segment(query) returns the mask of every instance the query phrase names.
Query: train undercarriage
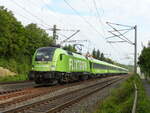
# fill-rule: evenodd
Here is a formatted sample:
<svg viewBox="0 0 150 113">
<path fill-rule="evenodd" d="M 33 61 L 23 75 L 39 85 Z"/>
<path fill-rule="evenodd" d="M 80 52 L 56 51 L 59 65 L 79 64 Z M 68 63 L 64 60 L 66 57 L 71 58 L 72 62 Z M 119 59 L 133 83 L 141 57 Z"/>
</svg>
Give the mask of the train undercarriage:
<svg viewBox="0 0 150 113">
<path fill-rule="evenodd" d="M 31 71 L 28 76 L 29 78 L 29 80 L 31 80 L 35 81 L 36 84 L 46 84 L 53 83 L 51 84 L 61 83 L 59 84 L 71 82 L 75 81 L 86 80 L 90 78 L 103 77 L 110 76 L 118 74 L 119 75 L 124 73 L 109 73 L 93 74 L 82 72 L 74 72 L 70 73 L 62 72 L 57 72 L 53 71 L 47 72 Z"/>
</svg>

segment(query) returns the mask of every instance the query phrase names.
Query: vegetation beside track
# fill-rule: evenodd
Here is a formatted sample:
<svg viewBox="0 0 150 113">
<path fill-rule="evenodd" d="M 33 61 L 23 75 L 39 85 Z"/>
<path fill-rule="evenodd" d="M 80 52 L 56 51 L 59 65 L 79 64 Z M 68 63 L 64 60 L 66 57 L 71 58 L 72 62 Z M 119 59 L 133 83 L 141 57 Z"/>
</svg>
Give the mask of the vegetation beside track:
<svg viewBox="0 0 150 113">
<path fill-rule="evenodd" d="M 138 90 L 138 95 L 137 106 L 136 113 L 148 113 L 150 110 L 150 101 L 146 95 L 143 85 L 138 75 L 133 75 L 133 76 L 129 78 L 123 83 L 122 83 L 120 87 L 116 89 L 113 89 L 110 96 L 105 100 L 101 103 L 99 109 L 94 113 L 131 113 L 133 104 L 135 91 L 134 84 L 135 83 L 136 83 Z"/>
<path fill-rule="evenodd" d="M 0 77 L 0 82 L 8 82 L 17 81 L 21 81 L 28 80 L 27 74 L 20 74 L 18 75 L 10 76 Z"/>
<path fill-rule="evenodd" d="M 30 70 L 30 62 L 28 58 L 23 58 L 22 61 L 18 61 L 12 58 L 11 59 L 7 59 L 7 60 L 3 58 L 0 58 L 0 66 L 4 67 L 4 68 L 8 69 L 13 72 L 17 74 L 15 75 L 13 75 L 9 76 L 11 75 L 6 75 L 0 76 L 0 82 L 17 81 L 28 80 L 28 79 L 27 75 L 29 70 Z"/>
<path fill-rule="evenodd" d="M 150 68 L 149 70 L 150 66 L 150 58 L 149 60 L 150 54 L 150 42 L 149 42 L 147 47 L 143 47 L 143 50 L 142 50 L 140 55 L 138 59 L 140 60 L 138 62 L 141 72 L 144 73 L 145 78 L 148 79 L 149 76 L 150 78 Z"/>
</svg>

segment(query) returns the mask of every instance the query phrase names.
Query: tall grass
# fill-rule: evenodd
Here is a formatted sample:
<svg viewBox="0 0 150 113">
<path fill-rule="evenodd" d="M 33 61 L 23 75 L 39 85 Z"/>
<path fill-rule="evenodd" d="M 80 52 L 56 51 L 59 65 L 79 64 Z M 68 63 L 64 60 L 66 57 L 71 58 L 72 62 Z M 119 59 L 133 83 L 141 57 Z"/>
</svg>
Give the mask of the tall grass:
<svg viewBox="0 0 150 113">
<path fill-rule="evenodd" d="M 135 90 L 134 88 L 134 84 L 135 82 L 138 88 L 138 96 L 137 109 L 136 113 L 149 113 L 150 111 L 150 102 L 147 97 L 141 81 L 138 75 L 134 75 L 128 79 L 123 83 L 121 85 L 119 88 L 113 90 L 111 94 L 111 96 L 110 96 L 105 100 L 101 103 L 100 102 L 100 106 L 99 109 L 94 113 L 131 113 L 132 109 L 132 107 L 134 99 L 134 94 Z"/>
<path fill-rule="evenodd" d="M 27 74 L 18 74 L 20 75 L 10 76 L 0 77 L 0 82 L 4 82 L 15 81 L 21 81 L 28 80 L 28 78 Z"/>
<path fill-rule="evenodd" d="M 22 57 L 18 59 L 10 58 L 9 59 L 7 58 L 8 59 L 0 58 L 0 66 L 1 66 L 8 69 L 12 71 L 20 74 L 21 73 L 22 74 L 23 72 L 23 74 L 28 72 L 30 68 L 31 64 L 31 62 L 29 58 L 27 57 Z"/>
<path fill-rule="evenodd" d="M 27 75 L 31 67 L 31 62 L 30 57 L 19 57 L 21 58 L 17 57 L 19 58 L 0 58 L 0 66 L 4 68 L 6 68 L 13 72 L 14 72 L 18 74 L 14 76 L 10 76 L 0 77 L 0 81 L 14 81 L 23 80 L 27 80 L 27 78 L 28 80 Z"/>
</svg>

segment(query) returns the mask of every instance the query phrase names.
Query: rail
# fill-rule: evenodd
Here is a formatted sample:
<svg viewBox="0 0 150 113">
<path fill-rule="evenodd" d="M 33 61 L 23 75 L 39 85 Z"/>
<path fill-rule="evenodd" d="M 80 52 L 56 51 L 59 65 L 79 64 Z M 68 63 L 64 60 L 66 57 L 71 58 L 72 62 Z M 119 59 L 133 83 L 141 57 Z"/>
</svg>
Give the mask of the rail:
<svg viewBox="0 0 150 113">
<path fill-rule="evenodd" d="M 0 82 L 0 86 L 1 85 L 14 84 L 22 83 L 26 83 L 31 82 L 33 81 L 25 80 L 21 80 L 23 81 L 12 81 L 4 82 Z"/>
<path fill-rule="evenodd" d="M 134 82 L 135 92 L 135 96 L 133 105 L 132 109 L 132 113 L 136 113 L 136 109 L 137 101 L 137 95 L 138 93 L 136 84 Z"/>
<path fill-rule="evenodd" d="M 19 106 L 15 108 L 11 108 L 11 109 L 5 111 L 4 109 L 3 113 L 15 113 L 20 112 L 18 113 L 25 112 L 27 110 L 28 110 L 30 111 L 35 112 L 34 110 L 36 109 L 36 111 L 38 110 L 48 113 L 54 113 L 60 111 L 65 108 L 66 108 L 79 101 L 83 98 L 84 98 L 94 93 L 95 92 L 96 92 L 105 88 L 106 87 L 107 87 L 112 84 L 117 82 L 118 81 L 122 79 L 123 78 L 118 78 L 120 79 L 111 79 L 103 81 L 99 83 L 94 84 L 80 89 L 74 90 L 70 92 L 59 95 L 52 97 L 36 102 L 31 103 L 31 104 Z M 44 108 L 44 109 L 40 109 L 40 107 L 42 104 L 42 108 Z M 60 102 L 62 103 L 64 104 L 60 104 Z M 50 107 L 47 107 L 48 106 Z M 29 109 L 30 107 L 30 110 Z"/>
</svg>

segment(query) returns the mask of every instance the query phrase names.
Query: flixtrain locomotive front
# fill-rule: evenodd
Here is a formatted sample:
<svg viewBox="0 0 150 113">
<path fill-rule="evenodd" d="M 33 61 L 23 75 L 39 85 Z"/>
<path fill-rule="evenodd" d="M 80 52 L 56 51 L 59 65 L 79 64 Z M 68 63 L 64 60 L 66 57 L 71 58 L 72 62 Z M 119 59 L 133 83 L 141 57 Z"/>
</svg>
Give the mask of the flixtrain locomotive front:
<svg viewBox="0 0 150 113">
<path fill-rule="evenodd" d="M 29 78 L 30 80 L 34 80 L 35 82 L 39 84 L 40 83 L 48 83 L 54 81 L 55 78 L 53 70 L 54 72 L 55 70 L 55 62 L 53 62 L 54 53 L 57 48 L 53 47 L 45 47 L 37 49 L 32 59 L 32 71 L 29 72 Z"/>
<path fill-rule="evenodd" d="M 50 83 L 57 82 L 62 83 L 77 80 L 81 79 L 88 78 L 89 72 L 90 74 L 90 69 L 89 62 L 87 58 L 81 55 L 64 50 L 60 48 L 50 47 L 42 47 L 44 48 L 39 48 L 35 53 L 32 60 L 32 70 L 29 74 L 29 79 L 31 79 L 35 81 L 35 83 L 39 84 L 44 83 Z"/>
</svg>

